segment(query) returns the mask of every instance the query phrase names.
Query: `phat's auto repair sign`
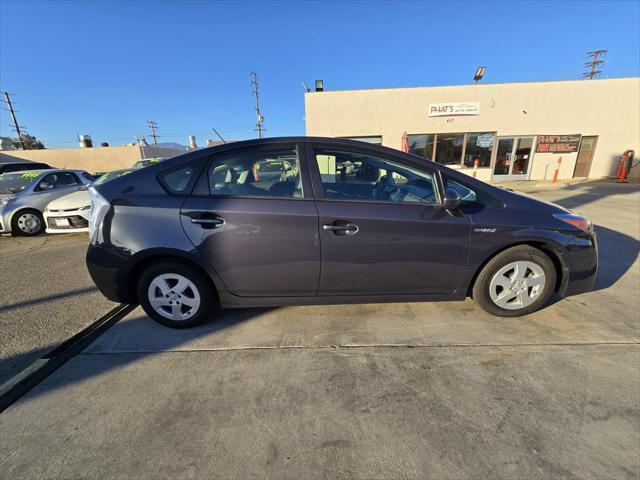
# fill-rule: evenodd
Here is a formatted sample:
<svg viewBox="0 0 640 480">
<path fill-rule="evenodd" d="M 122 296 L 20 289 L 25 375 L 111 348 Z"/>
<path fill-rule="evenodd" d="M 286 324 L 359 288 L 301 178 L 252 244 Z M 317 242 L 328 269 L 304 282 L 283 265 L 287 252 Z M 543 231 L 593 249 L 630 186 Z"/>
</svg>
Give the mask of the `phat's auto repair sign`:
<svg viewBox="0 0 640 480">
<path fill-rule="evenodd" d="M 580 133 L 573 135 L 539 135 L 536 149 L 536 153 L 572 153 L 577 151 L 580 143 L 581 137 Z"/>
<path fill-rule="evenodd" d="M 454 102 L 450 103 L 439 103 L 429 104 L 428 117 L 447 116 L 472 115 L 479 115 L 480 111 L 480 106 L 478 102 Z"/>
</svg>

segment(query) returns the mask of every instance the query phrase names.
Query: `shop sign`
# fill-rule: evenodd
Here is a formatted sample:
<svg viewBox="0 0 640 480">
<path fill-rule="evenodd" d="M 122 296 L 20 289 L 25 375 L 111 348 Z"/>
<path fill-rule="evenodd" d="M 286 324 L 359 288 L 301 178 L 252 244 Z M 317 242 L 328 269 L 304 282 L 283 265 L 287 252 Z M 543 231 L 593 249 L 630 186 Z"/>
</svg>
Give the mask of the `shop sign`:
<svg viewBox="0 0 640 480">
<path fill-rule="evenodd" d="M 483 134 L 478 136 L 477 141 L 476 143 L 478 147 L 485 148 L 489 148 L 493 146 L 494 142 L 494 135 L 490 134 Z"/>
<path fill-rule="evenodd" d="M 480 107 L 478 102 L 450 102 L 448 103 L 435 103 L 429 105 L 428 116 L 430 117 L 445 116 L 468 115 L 479 115 L 480 111 Z"/>
<path fill-rule="evenodd" d="M 536 151 L 536 153 L 570 153 L 577 152 L 580 142 L 581 136 L 579 133 L 574 135 L 544 135 L 538 136 Z"/>
</svg>

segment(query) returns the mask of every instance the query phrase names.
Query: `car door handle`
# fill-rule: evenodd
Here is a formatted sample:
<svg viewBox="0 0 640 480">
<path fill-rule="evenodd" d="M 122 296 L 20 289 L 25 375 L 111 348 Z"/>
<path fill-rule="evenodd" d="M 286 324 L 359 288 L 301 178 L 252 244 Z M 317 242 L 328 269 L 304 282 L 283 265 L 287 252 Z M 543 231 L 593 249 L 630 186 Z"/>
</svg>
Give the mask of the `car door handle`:
<svg viewBox="0 0 640 480">
<path fill-rule="evenodd" d="M 349 224 L 339 225 L 331 224 L 329 225 L 323 225 L 323 230 L 327 231 L 331 231 L 338 235 L 352 235 L 358 232 L 359 229 L 357 225 L 353 224 Z"/>
<path fill-rule="evenodd" d="M 192 218 L 191 221 L 193 224 L 197 224 L 202 226 L 206 228 L 216 228 L 224 224 L 224 219 L 220 218 Z"/>
<path fill-rule="evenodd" d="M 220 218 L 193 218 L 192 217 L 191 222 L 195 224 L 212 225 L 222 225 L 224 222 L 224 220 Z"/>
</svg>

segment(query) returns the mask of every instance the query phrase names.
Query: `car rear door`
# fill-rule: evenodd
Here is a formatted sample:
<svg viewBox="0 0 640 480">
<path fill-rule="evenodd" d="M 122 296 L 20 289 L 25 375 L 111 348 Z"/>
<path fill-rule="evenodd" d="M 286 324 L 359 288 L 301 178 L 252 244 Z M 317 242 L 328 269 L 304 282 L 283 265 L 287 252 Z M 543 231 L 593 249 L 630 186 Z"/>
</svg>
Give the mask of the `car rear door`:
<svg viewBox="0 0 640 480">
<path fill-rule="evenodd" d="M 442 208 L 439 175 L 437 171 L 426 166 L 419 168 L 402 158 L 366 148 L 336 146 L 308 143 L 307 152 L 319 216 L 322 262 L 319 295 L 422 294 L 452 292 L 458 287 L 466 266 L 471 225 L 470 219 L 466 216 L 453 215 Z M 353 168 L 345 168 L 349 161 Z"/>
<path fill-rule="evenodd" d="M 320 269 L 320 247 L 318 235 L 318 217 L 311 190 L 310 178 L 305 164 L 300 161 L 297 143 L 271 143 L 270 144 L 227 151 L 213 157 L 202 175 L 191 196 L 184 203 L 181 212 L 181 222 L 190 240 L 210 263 L 231 293 L 240 296 L 314 296 L 317 292 Z M 288 161 L 294 167 L 277 178 L 260 179 L 255 165 L 268 161 Z"/>
</svg>

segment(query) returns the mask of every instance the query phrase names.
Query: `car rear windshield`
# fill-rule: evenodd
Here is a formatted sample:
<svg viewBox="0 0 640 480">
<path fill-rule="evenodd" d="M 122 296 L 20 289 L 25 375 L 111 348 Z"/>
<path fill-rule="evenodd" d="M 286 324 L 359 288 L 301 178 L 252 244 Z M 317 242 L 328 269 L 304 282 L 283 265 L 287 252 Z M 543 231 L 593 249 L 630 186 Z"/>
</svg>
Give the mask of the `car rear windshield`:
<svg viewBox="0 0 640 480">
<path fill-rule="evenodd" d="M 123 170 L 111 172 L 106 173 L 99 177 L 93 184 L 96 185 L 100 185 L 105 183 L 109 181 L 127 174 L 134 170 L 131 169 L 129 170 Z"/>
<path fill-rule="evenodd" d="M 34 172 L 26 172 L 24 173 L 8 173 L 0 174 L 0 194 L 17 193 L 23 190 L 39 178 L 43 174 Z"/>
</svg>

